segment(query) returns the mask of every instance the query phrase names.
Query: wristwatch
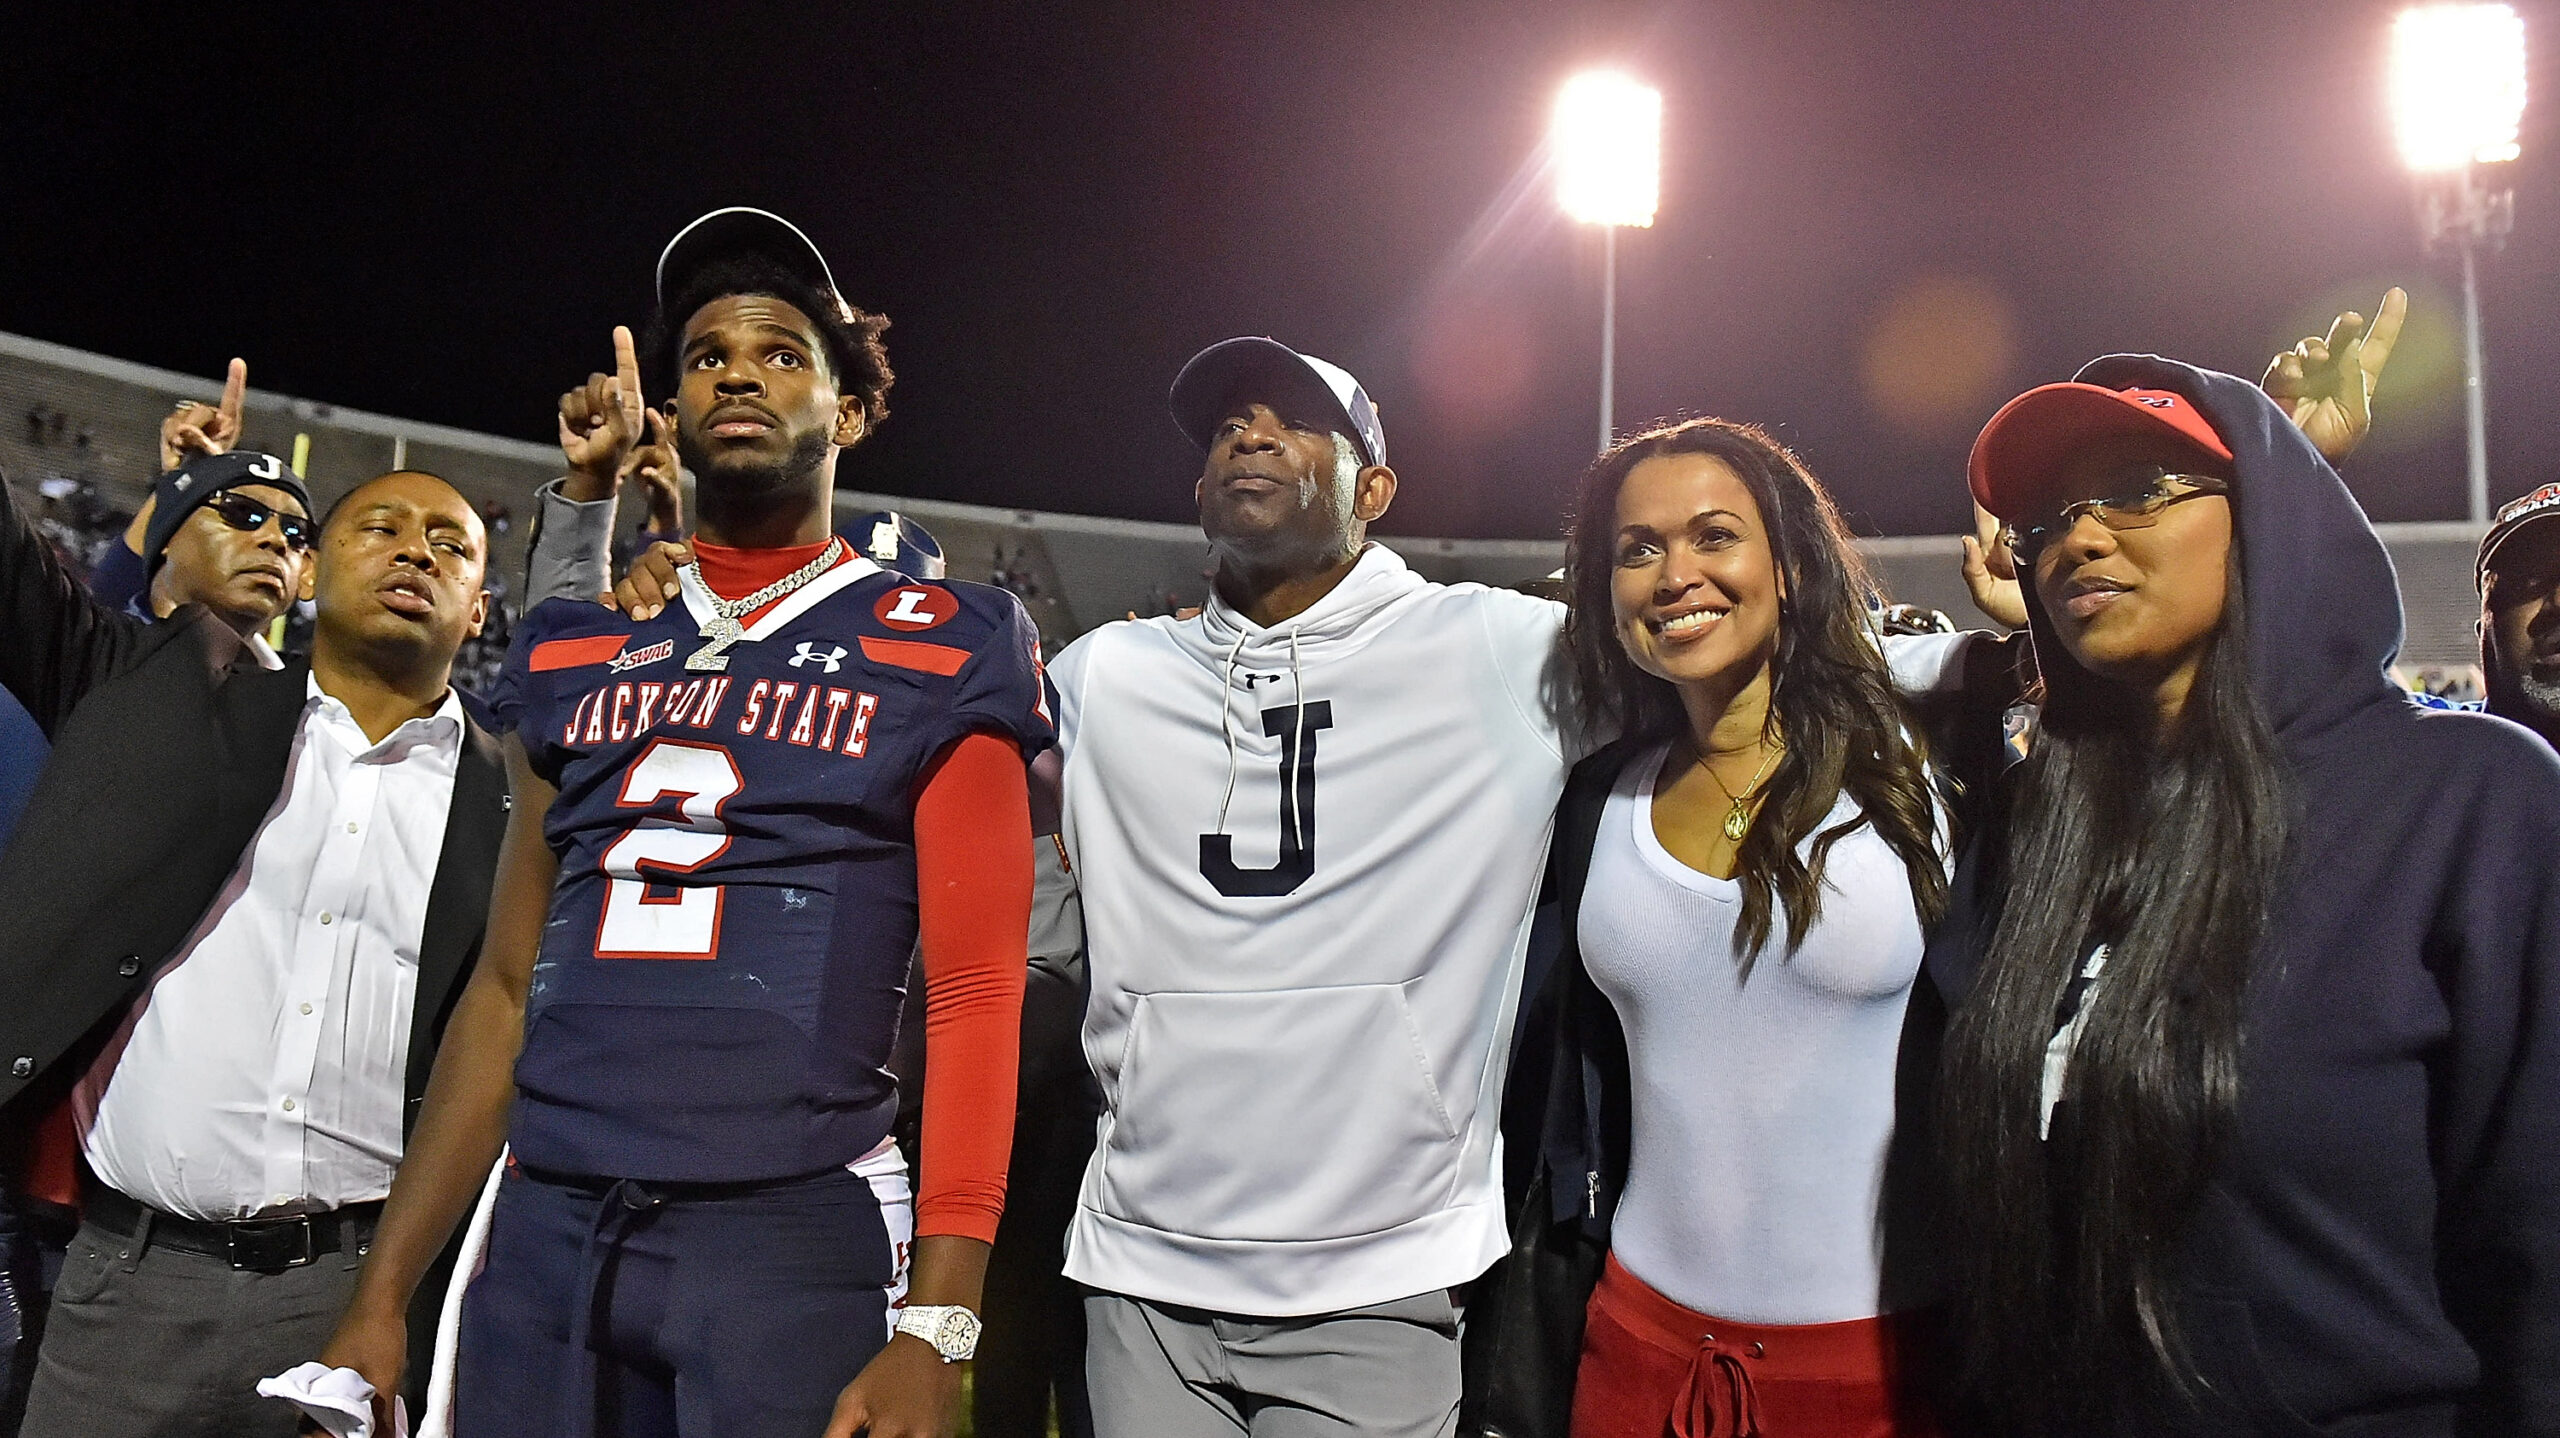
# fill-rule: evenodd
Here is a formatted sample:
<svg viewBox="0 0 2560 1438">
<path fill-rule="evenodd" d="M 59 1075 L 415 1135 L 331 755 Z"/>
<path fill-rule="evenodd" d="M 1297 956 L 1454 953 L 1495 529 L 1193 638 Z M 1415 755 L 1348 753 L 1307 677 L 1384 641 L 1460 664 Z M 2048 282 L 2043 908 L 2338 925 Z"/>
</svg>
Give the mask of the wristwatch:
<svg viewBox="0 0 2560 1438">
<path fill-rule="evenodd" d="M 945 1364 L 973 1358 L 980 1336 L 981 1322 L 977 1314 L 963 1306 L 906 1305 L 894 1325 L 894 1332 L 917 1337 L 931 1344 Z"/>
</svg>

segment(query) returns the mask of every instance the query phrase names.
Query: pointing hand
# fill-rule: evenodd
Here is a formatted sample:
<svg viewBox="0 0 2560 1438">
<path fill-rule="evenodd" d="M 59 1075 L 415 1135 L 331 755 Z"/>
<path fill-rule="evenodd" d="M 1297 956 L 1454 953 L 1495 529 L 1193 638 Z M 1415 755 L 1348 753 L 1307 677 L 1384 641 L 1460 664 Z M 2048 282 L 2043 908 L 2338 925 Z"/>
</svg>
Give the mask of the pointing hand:
<svg viewBox="0 0 2560 1438">
<path fill-rule="evenodd" d="M 193 454 L 215 455 L 228 452 L 238 443 L 246 379 L 246 361 L 236 357 L 229 361 L 224 389 L 218 405 L 183 401 L 160 425 L 160 460 L 163 473 L 179 468 Z"/>
<path fill-rule="evenodd" d="M 629 451 L 643 441 L 644 409 L 634 338 L 628 326 L 614 327 L 615 374 L 598 373 L 561 396 L 559 407 L 559 439 L 568 468 L 568 483 L 563 486 L 564 497 L 584 503 L 611 497 Z"/>
<path fill-rule="evenodd" d="M 2407 309 L 2407 293 L 2396 286 L 2387 291 L 2370 327 L 2359 313 L 2350 310 L 2337 316 L 2325 337 L 2307 337 L 2272 360 L 2262 381 L 2262 390 L 2280 402 L 2322 455 L 2333 462 L 2343 460 L 2366 437 L 2372 423 L 2371 402 L 2381 373 L 2398 338 Z"/>
</svg>

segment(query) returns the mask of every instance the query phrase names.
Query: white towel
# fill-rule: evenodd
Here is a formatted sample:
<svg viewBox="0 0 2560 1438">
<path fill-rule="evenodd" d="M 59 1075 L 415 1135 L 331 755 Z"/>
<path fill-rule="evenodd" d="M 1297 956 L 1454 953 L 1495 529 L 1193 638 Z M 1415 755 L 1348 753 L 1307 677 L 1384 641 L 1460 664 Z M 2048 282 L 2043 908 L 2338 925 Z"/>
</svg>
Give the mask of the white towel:
<svg viewBox="0 0 2560 1438">
<path fill-rule="evenodd" d="M 377 1390 L 355 1370 L 307 1361 L 274 1377 L 259 1380 L 255 1388 L 260 1396 L 290 1400 L 335 1438 L 374 1438 L 371 1402 Z M 408 1438 L 409 1432 L 405 1404 L 395 1397 L 394 1438 Z"/>
<path fill-rule="evenodd" d="M 439 1315 L 427 1389 L 427 1407 L 415 1438 L 454 1438 L 452 1423 L 455 1366 L 462 1302 L 468 1285 L 485 1267 L 494 1206 L 510 1151 L 502 1149 L 473 1211 Z"/>
</svg>

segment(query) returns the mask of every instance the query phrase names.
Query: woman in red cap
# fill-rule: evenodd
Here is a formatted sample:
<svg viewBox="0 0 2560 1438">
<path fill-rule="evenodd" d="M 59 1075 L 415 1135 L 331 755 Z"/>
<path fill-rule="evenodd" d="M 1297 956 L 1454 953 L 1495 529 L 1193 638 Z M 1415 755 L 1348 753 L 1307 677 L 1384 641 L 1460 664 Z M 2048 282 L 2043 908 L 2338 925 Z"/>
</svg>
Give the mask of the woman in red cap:
<svg viewBox="0 0 2560 1438">
<path fill-rule="evenodd" d="M 1976 500 L 2004 522 L 2046 691 L 2035 739 L 1965 853 L 1925 967 L 1951 1007 L 1937 1101 L 1962 1431 L 2001 1434 L 2560 1433 L 2560 865 L 2560 761 L 2520 729 L 2478 716 L 2420 711 L 2387 677 L 2402 628 L 2391 562 L 2352 496 L 2281 407 L 2244 381 L 2149 357 L 2115 356 L 2011 402 L 1981 434 L 1970 464 Z"/>
</svg>

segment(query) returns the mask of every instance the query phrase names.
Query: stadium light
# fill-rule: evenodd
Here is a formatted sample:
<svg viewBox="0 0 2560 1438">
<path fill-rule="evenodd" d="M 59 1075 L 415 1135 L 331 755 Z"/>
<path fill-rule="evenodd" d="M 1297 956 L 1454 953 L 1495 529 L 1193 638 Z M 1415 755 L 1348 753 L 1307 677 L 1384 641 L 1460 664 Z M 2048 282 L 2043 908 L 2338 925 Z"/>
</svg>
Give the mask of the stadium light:
<svg viewBox="0 0 2560 1438">
<path fill-rule="evenodd" d="M 2418 180 L 2418 211 L 2428 251 L 2454 250 L 2463 275 L 2468 508 L 2472 522 L 2487 523 L 2489 494 L 2485 433 L 2485 393 L 2477 255 L 2500 248 L 2513 225 L 2513 191 L 2498 172 L 2479 169 L 2516 160 L 2526 92 L 2525 28 L 2521 16 L 2509 4 L 2425 4 L 2401 12 L 2393 27 L 2389 96 L 2401 158 Z"/>
<path fill-rule="evenodd" d="M 1659 91 L 1619 72 L 1581 73 L 1568 81 L 1558 98 L 1549 142 L 1558 170 L 1558 201 L 1572 219 L 1603 228 L 1604 277 L 1599 449 L 1605 453 L 1613 437 L 1616 237 L 1622 227 L 1650 228 L 1659 204 L 1662 98 Z"/>
<path fill-rule="evenodd" d="M 1589 72 L 1572 77 L 1562 90 L 1556 107 L 1552 137 L 1559 170 L 1559 202 L 1569 216 L 1580 222 L 1609 226 L 1651 227 L 1658 204 L 1662 101 L 1659 91 L 1617 72 Z"/>
<path fill-rule="evenodd" d="M 2525 35 L 2522 17 L 2508 4 L 2429 4 L 2401 12 L 2393 28 L 2390 96 L 2400 152 L 2406 167 L 2421 174 L 2458 171 L 2474 163 L 2498 163 L 2515 159 L 2526 90 Z"/>
</svg>

